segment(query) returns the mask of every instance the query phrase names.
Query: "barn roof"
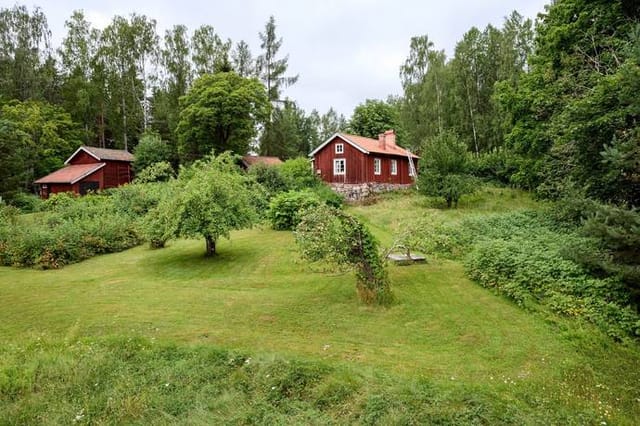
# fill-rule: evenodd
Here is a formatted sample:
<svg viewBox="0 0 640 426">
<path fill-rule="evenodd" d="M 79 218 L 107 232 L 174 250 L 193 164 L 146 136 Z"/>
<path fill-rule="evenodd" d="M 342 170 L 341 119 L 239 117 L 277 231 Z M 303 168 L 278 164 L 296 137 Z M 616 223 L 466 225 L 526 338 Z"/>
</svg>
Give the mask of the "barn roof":
<svg viewBox="0 0 640 426">
<path fill-rule="evenodd" d="M 337 137 L 340 138 L 365 154 L 376 153 L 389 155 L 406 157 L 409 155 L 413 158 L 420 158 L 407 150 L 395 144 L 391 144 L 387 143 L 384 147 L 381 146 L 379 140 L 360 136 L 343 133 L 336 133 L 328 139 L 309 154 L 309 156 L 313 156 Z"/>
<path fill-rule="evenodd" d="M 131 162 L 134 160 L 134 156 L 126 150 L 122 150 L 108 149 L 89 146 L 80 146 L 65 162 L 67 165 L 79 152 L 83 151 L 94 158 L 99 161 L 103 161 L 107 160 L 114 161 L 120 161 Z"/>
<path fill-rule="evenodd" d="M 270 166 L 277 165 L 284 163 L 278 157 L 268 156 L 262 156 L 248 155 L 242 157 L 242 161 L 245 167 L 249 167 L 256 164 L 264 164 Z"/>
<path fill-rule="evenodd" d="M 94 173 L 106 165 L 106 163 L 93 163 L 89 164 L 69 165 L 35 181 L 36 184 L 53 183 L 62 183 L 73 184 Z"/>
</svg>

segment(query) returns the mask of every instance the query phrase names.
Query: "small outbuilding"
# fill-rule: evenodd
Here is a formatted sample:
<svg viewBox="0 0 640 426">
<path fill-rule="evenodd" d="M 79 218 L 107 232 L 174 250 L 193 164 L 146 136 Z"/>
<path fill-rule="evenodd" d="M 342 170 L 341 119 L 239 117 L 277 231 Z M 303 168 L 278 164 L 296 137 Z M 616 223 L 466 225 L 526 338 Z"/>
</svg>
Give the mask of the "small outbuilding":
<svg viewBox="0 0 640 426">
<path fill-rule="evenodd" d="M 375 139 L 343 133 L 336 133 L 310 153 L 314 173 L 338 191 L 344 194 L 349 198 L 360 198 L 374 192 L 403 188 L 410 186 L 414 181 L 419 157 L 396 144 L 396 133 L 392 130 L 388 130 Z"/>
<path fill-rule="evenodd" d="M 66 166 L 33 182 L 39 185 L 40 197 L 46 199 L 51 194 L 63 192 L 71 192 L 82 195 L 92 191 L 115 187 L 131 182 L 132 178 L 132 171 L 131 164 L 134 158 L 132 154 L 125 150 L 118 150 L 84 146 L 80 146 L 65 162 Z"/>
</svg>

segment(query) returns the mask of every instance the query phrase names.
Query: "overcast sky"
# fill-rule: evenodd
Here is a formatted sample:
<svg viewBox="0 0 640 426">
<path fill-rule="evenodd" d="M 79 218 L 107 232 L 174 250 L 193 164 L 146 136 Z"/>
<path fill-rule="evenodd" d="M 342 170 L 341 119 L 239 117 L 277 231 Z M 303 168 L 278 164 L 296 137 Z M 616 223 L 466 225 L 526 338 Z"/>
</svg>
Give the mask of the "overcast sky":
<svg viewBox="0 0 640 426">
<path fill-rule="evenodd" d="M 317 1 L 295 0 L 225 0 L 35 0 L 25 3 L 29 6 L 36 5 L 43 9 L 53 34 L 53 44 L 57 47 L 65 34 L 64 23 L 75 9 L 82 9 L 95 27 L 101 28 L 108 24 L 114 15 L 144 14 L 157 21 L 158 32 L 162 37 L 164 30 L 176 24 L 185 24 L 191 31 L 203 24 L 212 25 L 221 37 L 230 38 L 235 42 L 245 40 L 250 46 L 254 55 L 259 54 L 258 32 L 262 31 L 270 15 L 276 18 L 277 34 L 284 39 L 280 54 L 289 54 L 289 73 L 301 75 L 296 85 L 286 89 L 285 95 L 295 100 L 307 111 L 316 109 L 323 113 L 332 106 L 349 118 L 355 106 L 368 98 L 384 99 L 390 94 L 400 94 L 399 68 L 408 54 L 410 37 L 427 33 L 437 49 L 444 49 L 450 57 L 457 42 L 472 25 L 482 29 L 489 23 L 500 26 L 505 16 L 515 9 L 526 17 L 534 18 L 550 0 L 423 0 L 333 0 Z M 7 8 L 14 3 L 10 0 L 0 0 Z"/>
</svg>

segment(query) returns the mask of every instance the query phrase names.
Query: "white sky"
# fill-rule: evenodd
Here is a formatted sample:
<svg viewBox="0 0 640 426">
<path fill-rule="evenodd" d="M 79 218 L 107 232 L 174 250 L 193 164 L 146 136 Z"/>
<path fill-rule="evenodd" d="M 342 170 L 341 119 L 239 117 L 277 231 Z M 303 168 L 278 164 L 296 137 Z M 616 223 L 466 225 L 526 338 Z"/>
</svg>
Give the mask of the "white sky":
<svg viewBox="0 0 640 426">
<path fill-rule="evenodd" d="M 450 57 L 457 42 L 472 25 L 481 29 L 490 23 L 500 27 L 503 20 L 514 9 L 526 17 L 535 18 L 551 0 L 439 0 L 330 0 L 320 1 L 298 0 L 139 0 L 32 0 L 24 3 L 29 7 L 36 5 L 43 9 L 53 34 L 54 47 L 58 46 L 65 33 L 64 23 L 75 9 L 83 9 L 87 19 L 100 28 L 108 24 L 114 15 L 128 15 L 134 12 L 156 19 L 159 36 L 163 36 L 164 30 L 176 24 L 185 24 L 191 31 L 203 24 L 211 24 L 222 38 L 230 38 L 235 42 L 245 40 L 250 46 L 254 56 L 260 54 L 258 32 L 262 31 L 270 15 L 275 15 L 278 36 L 284 38 L 280 53 L 289 55 L 289 74 L 300 74 L 299 83 L 285 90 L 285 95 L 295 100 L 308 112 L 315 108 L 322 114 L 331 106 L 349 117 L 355 106 L 368 98 L 384 99 L 390 94 L 401 94 L 399 68 L 408 55 L 410 37 L 427 33 L 437 49 L 444 49 Z M 14 0 L 0 0 L 0 7 L 12 7 Z"/>
</svg>

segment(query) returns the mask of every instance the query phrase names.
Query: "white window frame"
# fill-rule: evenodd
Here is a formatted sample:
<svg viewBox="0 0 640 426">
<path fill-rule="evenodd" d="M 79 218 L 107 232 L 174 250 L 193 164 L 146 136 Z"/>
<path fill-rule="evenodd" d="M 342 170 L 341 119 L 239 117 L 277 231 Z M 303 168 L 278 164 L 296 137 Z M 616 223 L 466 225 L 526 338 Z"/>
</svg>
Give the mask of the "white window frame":
<svg viewBox="0 0 640 426">
<path fill-rule="evenodd" d="M 374 175 L 381 175 L 382 166 L 382 162 L 380 158 L 374 158 Z"/>
<path fill-rule="evenodd" d="M 335 153 L 338 154 L 344 154 L 344 144 L 342 143 L 336 143 L 335 146 Z"/>
<path fill-rule="evenodd" d="M 338 158 L 340 159 L 334 159 L 333 162 L 333 174 L 336 175 L 346 175 L 346 159 L 342 158 Z M 338 166 L 342 163 L 342 167 Z"/>
<path fill-rule="evenodd" d="M 396 175 L 398 174 L 397 161 L 396 159 L 392 159 L 390 162 L 390 174 L 392 175 Z"/>
</svg>

